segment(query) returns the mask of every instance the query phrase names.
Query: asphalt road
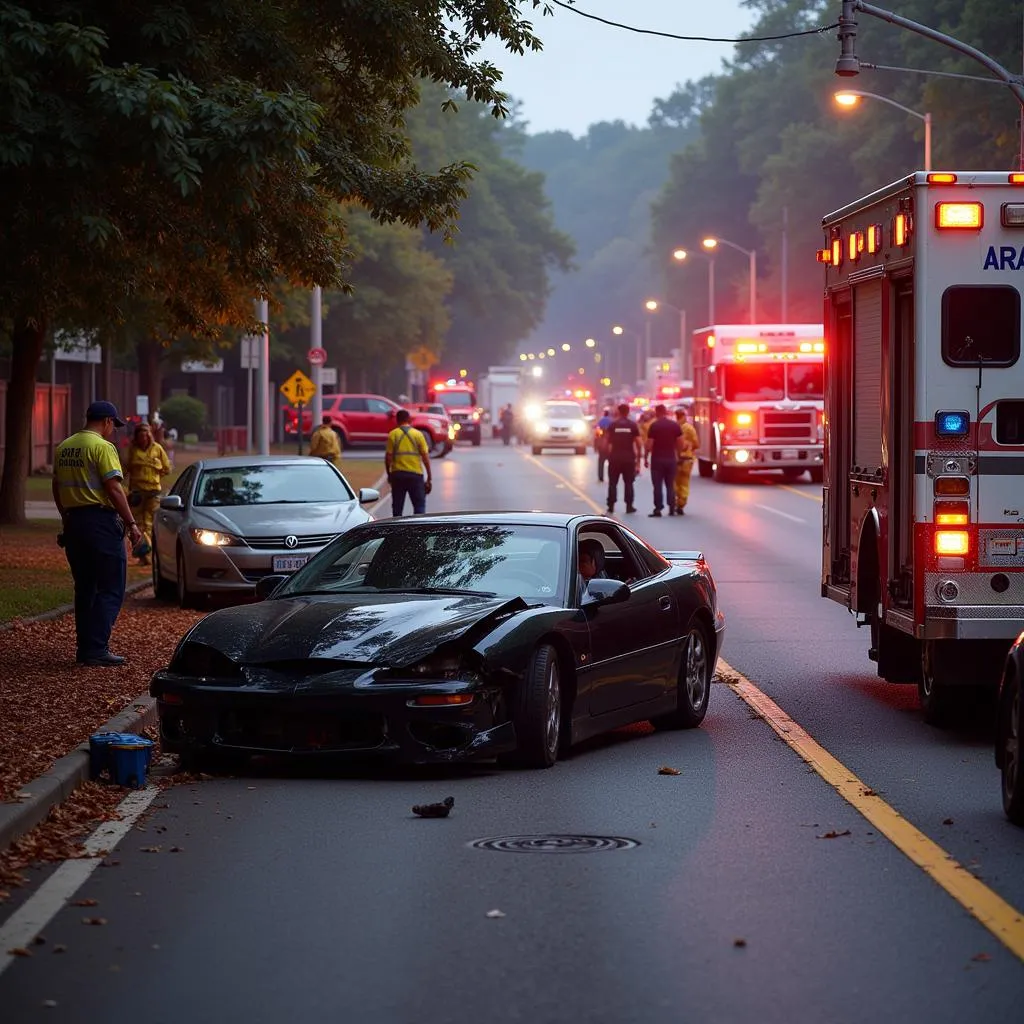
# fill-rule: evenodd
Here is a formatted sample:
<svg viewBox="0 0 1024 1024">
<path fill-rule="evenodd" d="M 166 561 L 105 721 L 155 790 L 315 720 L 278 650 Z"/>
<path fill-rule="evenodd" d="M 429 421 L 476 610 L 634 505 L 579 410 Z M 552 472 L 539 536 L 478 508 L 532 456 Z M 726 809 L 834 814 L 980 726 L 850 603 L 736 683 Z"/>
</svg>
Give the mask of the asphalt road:
<svg viewBox="0 0 1024 1024">
<path fill-rule="evenodd" d="M 97 899 L 96 907 L 60 906 L 33 957 L 11 960 L 0 979 L 2 1021 L 59 1020 L 86 1024 L 129 1012 L 155 1022 L 327 1020 L 421 1024 L 588 1021 L 611 1024 L 701 1022 L 1016 1022 L 1024 1017 L 1024 965 L 1013 952 L 798 757 L 727 685 L 717 685 L 701 730 L 658 734 L 638 726 L 589 744 L 548 772 L 500 772 L 491 768 L 337 770 L 321 775 L 266 763 L 244 776 L 178 786 L 163 792 L 109 856 L 117 865 L 94 873 L 69 899 Z M 704 549 L 716 574 L 728 620 L 724 657 L 878 796 L 1013 908 L 1024 908 L 1024 834 L 1002 818 L 987 707 L 958 730 L 943 733 L 920 722 L 914 689 L 879 682 L 866 655 L 868 637 L 843 609 L 819 597 L 820 489 L 774 481 L 725 486 L 695 479 L 686 518 L 649 519 L 649 476 L 638 483 L 638 514 L 622 518 L 659 547 Z M 529 508 L 589 511 L 605 502 L 591 458 L 551 453 L 539 458 L 488 443 L 437 462 L 430 510 Z M 602 837 L 589 852 L 513 852 L 472 847 L 474 840 L 543 834 Z M 455 809 L 445 821 L 414 818 L 410 806 L 454 795 Z M 1020 914 L 1002 922 L 1020 936 Z M 680 769 L 680 776 L 659 776 L 662 764 Z"/>
</svg>

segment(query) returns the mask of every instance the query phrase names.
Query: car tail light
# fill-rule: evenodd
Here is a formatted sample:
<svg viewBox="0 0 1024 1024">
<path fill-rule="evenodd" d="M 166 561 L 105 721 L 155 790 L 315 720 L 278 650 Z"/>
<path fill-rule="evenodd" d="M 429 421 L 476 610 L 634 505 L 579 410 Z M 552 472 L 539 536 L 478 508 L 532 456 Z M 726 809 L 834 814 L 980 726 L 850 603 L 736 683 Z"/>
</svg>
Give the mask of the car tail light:
<svg viewBox="0 0 1024 1024">
<path fill-rule="evenodd" d="M 949 530 L 941 529 L 935 531 L 934 540 L 934 549 L 937 556 L 963 556 L 969 553 L 970 547 L 970 534 L 964 530 Z"/>
</svg>

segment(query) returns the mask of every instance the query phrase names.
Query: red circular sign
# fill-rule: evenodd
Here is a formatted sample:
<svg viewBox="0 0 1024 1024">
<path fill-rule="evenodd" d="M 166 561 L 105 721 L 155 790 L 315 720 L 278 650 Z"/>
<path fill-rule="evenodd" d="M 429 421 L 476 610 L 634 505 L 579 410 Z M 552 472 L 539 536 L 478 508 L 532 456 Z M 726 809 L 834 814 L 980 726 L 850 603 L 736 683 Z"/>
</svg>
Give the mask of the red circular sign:
<svg viewBox="0 0 1024 1024">
<path fill-rule="evenodd" d="M 311 348 L 308 352 L 308 360 L 311 365 L 316 366 L 321 366 L 325 364 L 327 359 L 327 354 L 325 349 L 321 348 Z"/>
</svg>

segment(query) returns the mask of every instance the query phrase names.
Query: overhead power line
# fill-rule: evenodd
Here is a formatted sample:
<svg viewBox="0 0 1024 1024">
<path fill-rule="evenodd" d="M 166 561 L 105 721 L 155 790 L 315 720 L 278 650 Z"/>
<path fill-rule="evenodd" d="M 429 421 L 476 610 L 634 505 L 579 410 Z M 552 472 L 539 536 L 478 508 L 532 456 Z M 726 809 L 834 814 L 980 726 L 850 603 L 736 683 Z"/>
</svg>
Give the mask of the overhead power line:
<svg viewBox="0 0 1024 1024">
<path fill-rule="evenodd" d="M 839 22 L 813 29 L 768 36 L 754 36 L 739 38 L 728 38 L 684 35 L 657 30 L 641 28 L 617 22 L 583 11 L 563 0 L 548 0 L 546 1 L 587 19 L 630 32 L 684 41 L 692 41 L 741 44 L 746 43 L 775 41 L 823 34 L 839 27 Z"/>
</svg>

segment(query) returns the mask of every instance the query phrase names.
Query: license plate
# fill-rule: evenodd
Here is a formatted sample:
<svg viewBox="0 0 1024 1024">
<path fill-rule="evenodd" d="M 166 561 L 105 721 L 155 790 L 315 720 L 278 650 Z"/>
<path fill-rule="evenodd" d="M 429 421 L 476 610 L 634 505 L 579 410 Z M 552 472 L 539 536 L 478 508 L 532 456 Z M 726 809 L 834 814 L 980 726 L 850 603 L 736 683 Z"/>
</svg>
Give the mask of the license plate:
<svg viewBox="0 0 1024 1024">
<path fill-rule="evenodd" d="M 1017 552 L 1017 543 L 1016 538 L 989 538 L 987 542 L 987 550 L 989 555 L 1015 556 Z"/>
<path fill-rule="evenodd" d="M 292 572 L 297 570 L 304 566 L 308 560 L 308 556 L 274 556 L 272 560 L 272 568 L 274 572 Z"/>
<path fill-rule="evenodd" d="M 798 450 L 787 450 L 782 451 L 782 459 L 785 461 L 798 461 Z"/>
</svg>

